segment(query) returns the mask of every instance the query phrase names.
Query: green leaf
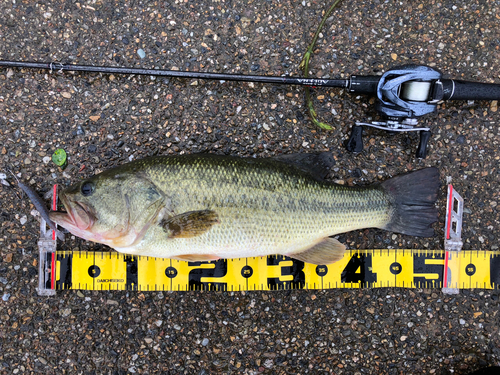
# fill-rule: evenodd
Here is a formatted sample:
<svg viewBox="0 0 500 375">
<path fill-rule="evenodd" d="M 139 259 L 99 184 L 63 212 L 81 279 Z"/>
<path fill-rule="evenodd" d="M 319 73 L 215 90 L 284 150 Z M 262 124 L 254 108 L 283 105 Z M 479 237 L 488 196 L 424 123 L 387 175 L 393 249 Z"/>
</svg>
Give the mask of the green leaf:
<svg viewBox="0 0 500 375">
<path fill-rule="evenodd" d="M 67 155 L 64 149 L 56 149 L 52 156 L 52 161 L 57 165 L 61 167 L 65 166 L 67 159 Z"/>
</svg>

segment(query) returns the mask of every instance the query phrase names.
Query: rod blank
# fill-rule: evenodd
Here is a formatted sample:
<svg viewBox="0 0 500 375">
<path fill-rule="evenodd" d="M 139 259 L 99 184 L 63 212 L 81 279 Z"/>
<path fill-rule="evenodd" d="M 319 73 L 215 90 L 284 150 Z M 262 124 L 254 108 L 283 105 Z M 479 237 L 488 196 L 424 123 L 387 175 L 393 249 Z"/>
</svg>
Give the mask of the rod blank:
<svg viewBox="0 0 500 375">
<path fill-rule="evenodd" d="M 216 80 L 225 81 L 238 81 L 268 83 L 281 84 L 311 86 L 334 87 L 348 87 L 348 80 L 338 79 L 322 79 L 269 76 L 249 75 L 228 74 L 220 73 L 198 72 L 180 71 L 156 69 L 130 68 L 121 67 L 80 65 L 56 63 L 22 62 L 24 61 L 0 61 L 0 66 L 37 69 L 42 69 L 54 71 L 70 71 L 93 72 L 111 74 L 127 74 L 172 77 L 198 79 Z"/>
</svg>

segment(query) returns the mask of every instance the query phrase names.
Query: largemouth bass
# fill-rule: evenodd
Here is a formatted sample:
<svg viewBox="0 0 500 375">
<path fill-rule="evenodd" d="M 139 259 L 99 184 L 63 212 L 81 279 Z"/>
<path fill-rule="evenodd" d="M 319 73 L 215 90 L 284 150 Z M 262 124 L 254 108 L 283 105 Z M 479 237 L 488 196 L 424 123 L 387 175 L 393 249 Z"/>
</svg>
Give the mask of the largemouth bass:
<svg viewBox="0 0 500 375">
<path fill-rule="evenodd" d="M 328 182 L 305 170 L 303 153 L 298 155 L 302 162 L 296 166 L 292 156 L 284 160 L 243 158 L 205 154 L 176 156 L 159 156 L 136 161 L 111 169 L 75 184 L 60 193 L 60 198 L 67 212 L 51 212 L 51 219 L 77 236 L 110 246 L 120 252 L 137 255 L 199 261 L 280 254 L 314 264 L 330 264 L 344 257 L 345 246 L 330 236 L 348 231 L 365 228 L 378 228 L 415 236 L 431 236 L 434 232 L 430 225 L 437 220 L 436 198 L 439 185 L 439 174 L 437 168 L 427 168 L 366 187 L 349 187 Z"/>
</svg>

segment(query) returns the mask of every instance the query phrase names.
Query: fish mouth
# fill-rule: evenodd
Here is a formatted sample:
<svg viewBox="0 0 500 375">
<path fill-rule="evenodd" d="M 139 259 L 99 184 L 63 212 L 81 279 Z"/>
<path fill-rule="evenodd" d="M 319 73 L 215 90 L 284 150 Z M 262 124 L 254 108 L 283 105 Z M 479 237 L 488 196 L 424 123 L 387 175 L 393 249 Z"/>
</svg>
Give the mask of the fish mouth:
<svg viewBox="0 0 500 375">
<path fill-rule="evenodd" d="M 50 212 L 49 217 L 57 224 L 65 228 L 75 234 L 74 231 L 88 231 L 94 225 L 96 218 L 94 209 L 90 206 L 82 202 L 72 200 L 62 192 L 59 197 L 64 206 L 65 211 L 56 211 Z"/>
</svg>

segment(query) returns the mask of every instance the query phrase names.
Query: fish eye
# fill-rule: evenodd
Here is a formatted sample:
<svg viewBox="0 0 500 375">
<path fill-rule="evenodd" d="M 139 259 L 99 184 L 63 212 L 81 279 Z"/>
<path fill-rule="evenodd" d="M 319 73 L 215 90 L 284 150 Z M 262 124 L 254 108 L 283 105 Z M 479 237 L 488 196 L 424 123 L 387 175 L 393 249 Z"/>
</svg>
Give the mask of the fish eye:
<svg viewBox="0 0 500 375">
<path fill-rule="evenodd" d="M 95 189 L 94 183 L 88 181 L 84 183 L 83 184 L 81 187 L 81 192 L 83 196 L 88 196 L 92 195 Z"/>
</svg>

